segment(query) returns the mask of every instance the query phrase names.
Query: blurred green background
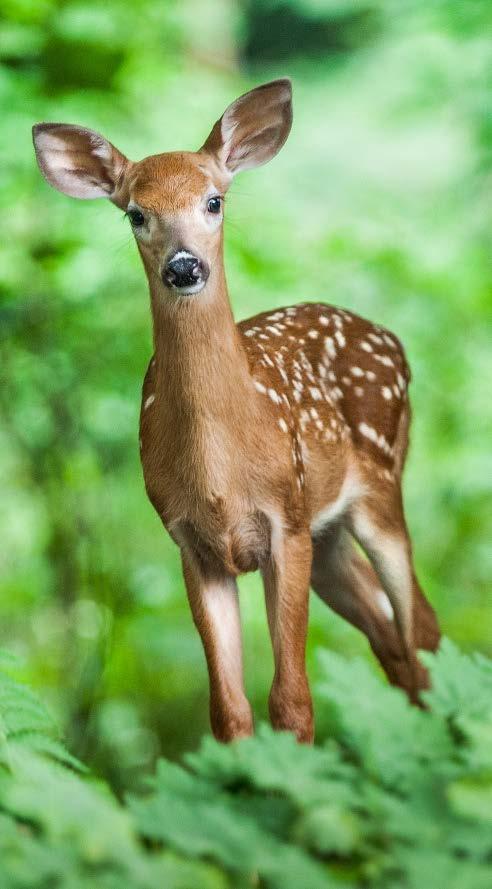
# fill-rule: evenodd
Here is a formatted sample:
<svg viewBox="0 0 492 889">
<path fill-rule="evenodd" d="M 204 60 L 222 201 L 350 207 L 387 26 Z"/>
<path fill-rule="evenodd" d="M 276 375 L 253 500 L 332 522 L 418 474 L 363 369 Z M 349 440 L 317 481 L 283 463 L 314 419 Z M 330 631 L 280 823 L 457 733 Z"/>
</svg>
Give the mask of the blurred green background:
<svg viewBox="0 0 492 889">
<path fill-rule="evenodd" d="M 67 121 L 98 129 L 134 160 L 159 151 L 198 147 L 228 103 L 252 85 L 288 73 L 294 83 L 294 124 L 290 140 L 274 163 L 236 179 L 227 203 L 226 258 L 232 302 L 238 318 L 301 300 L 323 300 L 340 304 L 390 327 L 404 341 L 413 371 L 414 424 L 405 488 L 418 573 L 448 635 L 462 646 L 492 654 L 491 547 L 491 354 L 492 8 L 489 0 L 261 0 L 144 0 L 131 4 L 122 0 L 3 0 L 0 30 L 0 166 L 2 225 L 0 248 L 0 567 L 0 644 L 22 655 L 26 677 L 49 700 L 73 751 L 120 789 L 137 786 L 160 752 L 172 757 L 194 746 L 208 725 L 206 664 L 188 610 L 176 552 L 145 496 L 138 455 L 138 419 L 141 381 L 152 349 L 146 282 L 126 219 L 109 202 L 73 202 L 49 189 L 35 166 L 30 131 L 36 121 Z M 264 716 L 272 666 L 259 579 L 252 575 L 241 582 L 247 688 L 258 717 Z M 364 638 L 313 599 L 309 643 L 310 676 L 317 676 L 316 646 L 371 656 Z"/>
</svg>

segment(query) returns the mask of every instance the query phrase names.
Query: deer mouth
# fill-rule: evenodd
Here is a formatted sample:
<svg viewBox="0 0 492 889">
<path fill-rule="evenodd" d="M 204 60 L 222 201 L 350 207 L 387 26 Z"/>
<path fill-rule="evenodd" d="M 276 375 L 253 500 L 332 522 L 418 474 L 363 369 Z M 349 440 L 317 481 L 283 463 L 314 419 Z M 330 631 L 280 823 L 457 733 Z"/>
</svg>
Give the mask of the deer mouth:
<svg viewBox="0 0 492 889">
<path fill-rule="evenodd" d="M 185 284 L 181 285 L 171 284 L 170 285 L 171 290 L 181 295 L 190 295 L 199 293 L 203 288 L 207 280 L 202 278 L 196 281 L 192 284 Z"/>
</svg>

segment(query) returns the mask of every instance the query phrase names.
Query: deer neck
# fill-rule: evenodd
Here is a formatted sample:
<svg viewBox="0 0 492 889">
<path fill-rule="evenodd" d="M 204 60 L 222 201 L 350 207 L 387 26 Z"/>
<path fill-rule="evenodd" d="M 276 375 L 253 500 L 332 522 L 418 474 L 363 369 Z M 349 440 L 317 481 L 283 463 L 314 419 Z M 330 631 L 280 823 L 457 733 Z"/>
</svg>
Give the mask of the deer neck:
<svg viewBox="0 0 492 889">
<path fill-rule="evenodd" d="M 149 279 L 154 332 L 156 404 L 165 415 L 162 419 L 166 424 L 171 424 L 181 448 L 193 448 L 195 453 L 210 444 L 220 434 L 221 447 L 226 449 L 228 441 L 234 447 L 234 436 L 243 437 L 250 426 L 255 402 L 247 360 L 232 314 L 223 267 L 212 272 L 203 293 L 182 298 L 169 293 L 160 281 Z"/>
</svg>

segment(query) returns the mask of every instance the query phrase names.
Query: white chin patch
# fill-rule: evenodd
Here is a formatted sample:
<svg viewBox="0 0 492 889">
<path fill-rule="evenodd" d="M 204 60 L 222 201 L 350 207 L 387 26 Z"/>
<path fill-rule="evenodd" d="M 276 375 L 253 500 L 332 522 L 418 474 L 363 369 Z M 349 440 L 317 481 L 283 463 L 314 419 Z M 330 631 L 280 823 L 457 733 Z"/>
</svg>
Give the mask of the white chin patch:
<svg viewBox="0 0 492 889">
<path fill-rule="evenodd" d="M 188 295 L 195 294 L 201 291 L 205 284 L 205 280 L 201 279 L 194 284 L 188 286 L 178 287 L 171 283 L 171 289 L 175 292 L 181 295 Z"/>
</svg>

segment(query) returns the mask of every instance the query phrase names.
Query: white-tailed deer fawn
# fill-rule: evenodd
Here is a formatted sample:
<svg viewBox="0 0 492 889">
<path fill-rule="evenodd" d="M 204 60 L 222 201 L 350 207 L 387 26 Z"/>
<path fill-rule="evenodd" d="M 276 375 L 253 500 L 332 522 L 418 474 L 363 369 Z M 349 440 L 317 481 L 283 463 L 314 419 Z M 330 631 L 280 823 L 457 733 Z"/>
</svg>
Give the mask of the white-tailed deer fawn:
<svg viewBox="0 0 492 889">
<path fill-rule="evenodd" d="M 44 177 L 58 190 L 78 198 L 107 197 L 128 214 L 148 278 L 153 319 L 155 351 L 144 380 L 141 416 L 141 455 L 148 497 L 180 550 L 190 606 L 204 646 L 209 671 L 211 724 L 216 737 L 227 741 L 253 732 L 252 712 L 244 692 L 241 637 L 236 577 L 245 571 L 262 571 L 276 669 L 269 700 L 272 724 L 293 731 L 301 741 L 313 739 L 312 703 L 304 665 L 310 584 L 324 601 L 366 634 L 390 680 L 405 689 L 413 701 L 428 679 L 416 656 L 416 648 L 436 649 L 440 635 L 434 613 L 416 581 L 402 503 L 401 478 L 408 442 L 409 410 L 407 388 L 410 376 L 401 345 L 392 333 L 347 311 L 329 305 L 304 303 L 262 314 L 236 325 L 230 307 L 223 263 L 223 198 L 235 173 L 270 161 L 288 138 L 292 117 L 290 80 L 280 79 L 249 91 L 226 110 L 199 151 L 166 153 L 131 162 L 99 134 L 77 126 L 45 123 L 34 127 L 35 154 Z M 365 560 L 354 541 L 367 553 Z"/>
</svg>

